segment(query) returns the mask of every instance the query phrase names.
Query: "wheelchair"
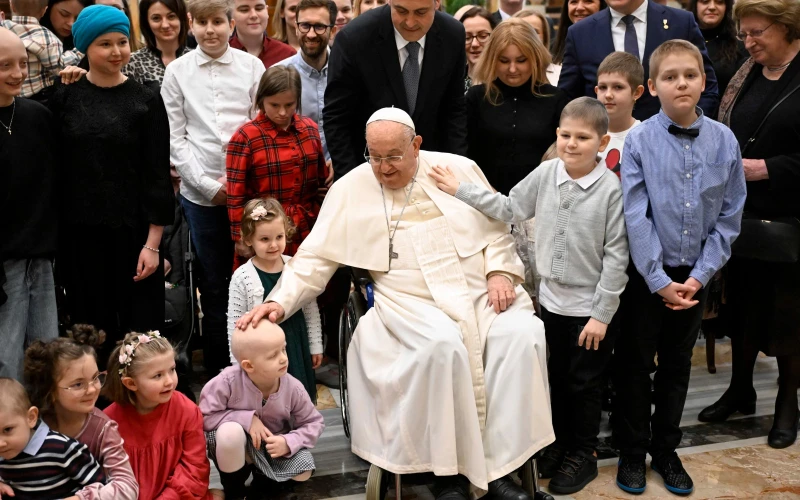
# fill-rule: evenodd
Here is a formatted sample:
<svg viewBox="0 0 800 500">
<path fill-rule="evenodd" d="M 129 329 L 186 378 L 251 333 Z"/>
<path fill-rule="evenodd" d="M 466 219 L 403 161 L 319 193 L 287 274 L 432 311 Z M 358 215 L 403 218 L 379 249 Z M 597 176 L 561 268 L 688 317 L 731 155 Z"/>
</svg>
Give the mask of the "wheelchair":
<svg viewBox="0 0 800 500">
<path fill-rule="evenodd" d="M 367 271 L 352 269 L 354 287 L 340 316 L 338 348 L 339 386 L 341 402 L 341 414 L 345 435 L 350 439 L 350 426 L 349 405 L 347 385 L 347 351 L 353 335 L 360 319 L 374 304 L 374 290 Z M 397 500 L 402 500 L 402 490 L 401 475 L 390 473 L 371 463 L 366 486 L 366 500 L 384 500 L 391 484 L 394 483 Z M 552 496 L 540 489 L 538 485 L 538 472 L 534 456 L 518 470 L 522 488 L 537 500 L 553 500 Z"/>
</svg>

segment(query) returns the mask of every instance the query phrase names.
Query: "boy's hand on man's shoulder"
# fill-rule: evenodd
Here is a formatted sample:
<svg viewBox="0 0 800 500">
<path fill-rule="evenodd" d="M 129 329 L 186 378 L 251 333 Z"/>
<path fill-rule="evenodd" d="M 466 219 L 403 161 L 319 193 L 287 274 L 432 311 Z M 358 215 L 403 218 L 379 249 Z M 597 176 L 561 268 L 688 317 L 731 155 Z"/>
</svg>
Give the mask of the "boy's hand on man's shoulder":
<svg viewBox="0 0 800 500">
<path fill-rule="evenodd" d="M 443 167 L 436 165 L 432 167 L 432 171 L 428 175 L 436 182 L 436 186 L 441 190 L 453 196 L 455 196 L 460 183 L 455 176 L 449 166 Z"/>
</svg>

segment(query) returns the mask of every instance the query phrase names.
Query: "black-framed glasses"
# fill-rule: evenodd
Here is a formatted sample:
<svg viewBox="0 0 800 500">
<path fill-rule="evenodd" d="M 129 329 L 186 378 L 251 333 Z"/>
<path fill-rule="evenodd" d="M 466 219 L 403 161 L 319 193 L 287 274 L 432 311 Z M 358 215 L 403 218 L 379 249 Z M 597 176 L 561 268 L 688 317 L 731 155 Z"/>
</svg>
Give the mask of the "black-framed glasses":
<svg viewBox="0 0 800 500">
<path fill-rule="evenodd" d="M 106 380 L 106 372 L 100 372 L 90 381 L 83 381 L 73 384 L 68 387 L 59 387 L 62 389 L 67 390 L 71 393 L 75 395 L 85 395 L 88 391 L 90 386 L 93 385 L 99 390 L 104 384 Z"/>
<path fill-rule="evenodd" d="M 313 24 L 306 22 L 301 22 L 296 24 L 301 33 L 308 33 L 312 28 L 316 34 L 321 35 L 325 33 L 329 29 L 333 27 L 333 25 L 327 25 L 319 23 L 317 24 Z"/>
<path fill-rule="evenodd" d="M 384 161 L 388 164 L 393 166 L 402 161 L 407 155 L 407 153 L 401 156 L 390 156 L 386 157 L 370 156 L 366 147 L 365 149 L 364 156 L 365 160 L 369 162 L 373 166 L 380 166 L 383 161 Z M 408 148 L 412 143 L 414 139 L 412 138 L 411 142 L 405 147 L 406 152 Z"/>
<path fill-rule="evenodd" d="M 465 37 L 465 44 L 468 45 L 472 43 L 473 39 L 477 39 L 479 43 L 483 44 L 487 41 L 491 34 L 490 32 L 484 31 L 474 34 L 467 33 Z"/>
<path fill-rule="evenodd" d="M 770 24 L 770 25 L 763 29 L 756 30 L 752 30 L 748 32 L 740 32 L 736 33 L 736 38 L 741 41 L 745 42 L 748 36 L 752 38 L 760 38 L 769 28 L 775 24 L 775 23 Z"/>
</svg>

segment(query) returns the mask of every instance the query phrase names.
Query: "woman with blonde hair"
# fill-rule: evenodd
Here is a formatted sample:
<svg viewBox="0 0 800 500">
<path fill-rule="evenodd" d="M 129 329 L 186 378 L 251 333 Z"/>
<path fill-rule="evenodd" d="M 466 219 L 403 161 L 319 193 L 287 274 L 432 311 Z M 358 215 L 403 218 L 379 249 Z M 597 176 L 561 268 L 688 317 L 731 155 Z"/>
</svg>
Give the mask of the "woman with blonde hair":
<svg viewBox="0 0 800 500">
<path fill-rule="evenodd" d="M 524 8 L 516 13 L 512 17 L 521 19 L 529 23 L 533 28 L 546 48 L 550 48 L 550 28 L 544 13 L 537 7 L 530 6 Z M 547 79 L 552 86 L 557 86 L 561 70 L 561 64 L 550 63 L 547 68 Z"/>
<path fill-rule="evenodd" d="M 537 166 L 546 150 L 555 140 L 560 114 L 568 101 L 566 95 L 547 81 L 546 70 L 551 61 L 550 54 L 530 24 L 520 19 L 511 18 L 499 24 L 490 37 L 475 69 L 475 77 L 481 84 L 473 86 L 466 94 L 468 121 L 468 157 L 477 162 L 494 188 L 505 194 Z"/>
<path fill-rule="evenodd" d="M 272 26 L 274 33 L 274 39 L 278 40 L 289 45 L 297 51 L 300 51 L 300 44 L 296 29 L 296 23 L 297 7 L 300 0 L 277 0 L 272 21 Z"/>
</svg>

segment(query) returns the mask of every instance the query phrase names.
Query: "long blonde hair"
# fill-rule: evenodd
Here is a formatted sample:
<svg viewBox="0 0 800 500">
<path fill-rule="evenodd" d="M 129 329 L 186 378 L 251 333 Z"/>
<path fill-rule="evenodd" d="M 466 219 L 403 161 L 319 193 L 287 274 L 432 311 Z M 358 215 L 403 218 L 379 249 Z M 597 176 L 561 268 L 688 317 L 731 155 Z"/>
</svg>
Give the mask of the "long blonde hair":
<svg viewBox="0 0 800 500">
<path fill-rule="evenodd" d="M 500 55 L 508 46 L 515 45 L 531 61 L 532 71 L 531 91 L 534 95 L 541 96 L 536 86 L 548 83 L 546 72 L 547 68 L 551 62 L 551 56 L 531 25 L 522 19 L 510 18 L 499 24 L 492 33 L 476 66 L 475 71 L 476 80 L 485 85 L 485 97 L 492 105 L 497 105 L 500 92 L 495 83 L 497 76 L 497 66 Z"/>
</svg>

